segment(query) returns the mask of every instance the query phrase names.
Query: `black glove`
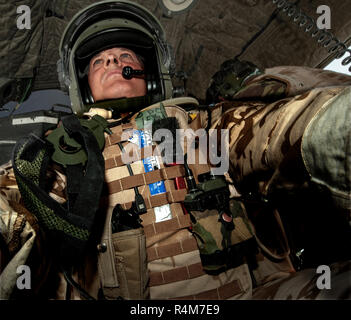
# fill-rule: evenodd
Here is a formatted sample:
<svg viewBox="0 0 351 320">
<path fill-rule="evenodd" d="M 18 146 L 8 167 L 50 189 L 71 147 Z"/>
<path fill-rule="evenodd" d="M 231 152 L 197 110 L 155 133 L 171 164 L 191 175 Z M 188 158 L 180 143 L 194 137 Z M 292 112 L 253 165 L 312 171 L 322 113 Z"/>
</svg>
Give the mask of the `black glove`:
<svg viewBox="0 0 351 320">
<path fill-rule="evenodd" d="M 240 61 L 237 59 L 230 59 L 222 63 L 219 71 L 215 73 L 211 79 L 209 87 L 206 92 L 206 103 L 210 104 L 218 102 L 222 100 L 230 100 L 243 86 L 245 79 L 252 75 L 257 75 L 262 73 L 257 66 L 250 62 L 246 61 Z"/>
</svg>

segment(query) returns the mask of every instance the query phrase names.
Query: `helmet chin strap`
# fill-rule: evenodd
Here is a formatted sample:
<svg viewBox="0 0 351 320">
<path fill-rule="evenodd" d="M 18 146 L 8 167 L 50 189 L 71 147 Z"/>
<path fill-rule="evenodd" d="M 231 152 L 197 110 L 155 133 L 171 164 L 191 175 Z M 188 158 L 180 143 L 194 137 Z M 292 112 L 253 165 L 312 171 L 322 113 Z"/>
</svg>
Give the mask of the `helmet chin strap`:
<svg viewBox="0 0 351 320">
<path fill-rule="evenodd" d="M 121 114 L 130 112 L 135 113 L 150 105 L 151 103 L 151 98 L 148 94 L 144 96 L 135 97 L 129 98 L 122 98 L 106 100 L 87 105 L 88 109 L 93 108 L 100 108 L 110 110 L 112 111 L 112 119 L 120 119 Z"/>
</svg>

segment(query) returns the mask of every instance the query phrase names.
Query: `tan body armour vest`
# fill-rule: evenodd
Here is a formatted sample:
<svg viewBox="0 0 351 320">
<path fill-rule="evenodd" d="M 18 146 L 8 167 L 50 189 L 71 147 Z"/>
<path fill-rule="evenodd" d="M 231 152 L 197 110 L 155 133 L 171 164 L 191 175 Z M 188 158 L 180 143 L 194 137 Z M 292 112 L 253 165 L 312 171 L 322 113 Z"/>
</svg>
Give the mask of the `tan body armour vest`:
<svg viewBox="0 0 351 320">
<path fill-rule="evenodd" d="M 189 229 L 192 225 L 189 214 L 185 214 L 182 207 L 182 203 L 188 191 L 187 189 L 176 189 L 174 179 L 185 175 L 184 165 L 165 166 L 159 156 L 160 168 L 146 173 L 142 161 L 145 157 L 145 148 L 139 152 L 130 163 L 134 176 L 130 176 L 126 165 L 122 160 L 121 148 L 117 144 L 121 142 L 126 150 L 128 142 L 122 137 L 130 137 L 130 133 L 137 128 L 137 121 L 135 116 L 129 123 L 112 128 L 113 135 L 106 136 L 106 143 L 103 153 L 105 160 L 105 180 L 107 185 L 108 195 L 104 200 L 107 210 L 107 216 L 102 241 L 105 249 L 99 255 L 99 273 L 104 295 L 107 299 L 115 299 L 119 297 L 126 299 L 244 299 L 250 298 L 252 290 L 252 284 L 247 263 L 245 263 L 216 275 L 207 275 L 202 266 L 197 242 L 193 234 Z M 143 228 L 124 231 L 111 234 L 111 217 L 113 209 L 117 204 L 121 204 L 124 209 L 129 208 L 135 196 L 134 186 L 138 188 L 145 201 L 147 212 L 141 216 Z M 240 217 L 234 217 L 235 229 L 232 235 L 232 245 L 254 237 Z M 164 106 L 168 117 L 176 117 L 181 128 L 185 129 L 190 128 L 187 112 L 178 106 Z M 151 195 L 148 185 L 163 180 L 167 192 L 157 195 Z M 197 180 L 197 175 L 211 171 L 208 164 L 189 164 Z M 169 206 L 172 215 L 166 221 L 158 216 L 162 206 Z M 215 218 L 212 213 L 207 213 L 204 219 L 209 219 L 207 225 L 218 221 L 218 212 Z M 221 243 L 221 235 L 219 229 L 212 232 L 217 237 L 216 242 Z"/>
<path fill-rule="evenodd" d="M 184 165 L 169 165 L 162 163 L 162 158 L 158 157 L 159 167 L 146 173 L 142 160 L 149 156 L 147 149 L 159 149 L 152 145 L 139 150 L 127 161 L 123 161 L 120 144 L 128 151 L 129 138 L 135 129 L 139 129 L 140 120 L 139 113 L 128 123 L 113 127 L 111 136 L 107 134 L 103 154 L 105 161 L 105 189 L 99 208 L 99 215 L 105 219 L 105 225 L 98 246 L 99 254 L 92 247 L 85 260 L 72 276 L 89 294 L 98 299 L 115 299 L 120 298 L 128 299 L 251 299 L 254 285 L 259 286 L 269 281 L 289 275 L 292 267 L 287 255 L 273 256 L 279 263 L 273 262 L 266 258 L 268 251 L 256 237 L 255 228 L 247 218 L 245 210 L 240 201 L 233 199 L 229 201 L 235 227 L 230 236 L 230 242 L 234 263 L 228 268 L 213 275 L 208 272 L 213 267 L 208 260 L 204 262 L 203 257 L 213 253 L 213 248 L 222 250 L 223 236 L 217 210 L 190 211 L 195 220 L 190 220 L 190 215 L 184 212 L 182 204 L 189 191 L 187 188 L 176 188 L 175 181 L 176 177 L 185 177 Z M 141 215 L 142 227 L 130 230 L 112 233 L 111 216 L 117 203 L 127 210 L 135 198 L 135 187 L 145 200 L 147 212 Z M 179 128 L 196 130 L 204 126 L 205 122 L 199 120 L 205 116 L 191 111 L 190 115 L 182 108 L 178 106 L 180 100 L 162 102 L 164 115 L 178 120 Z M 60 283 L 52 287 L 52 296 L 56 299 L 83 299 L 78 290 L 71 289 L 59 271 Z M 66 180 L 64 175 L 53 168 L 57 175 L 55 185 L 50 195 L 57 201 L 61 203 L 65 201 Z M 254 271 L 249 269 L 248 253 L 253 251 L 246 244 L 253 240 L 260 246 L 258 253 L 254 252 L 254 259 L 258 266 Z M 197 183 L 200 175 L 210 170 L 210 165 L 188 162 Z M 149 185 L 161 181 L 165 184 L 165 192 L 151 196 Z M 162 206 L 170 207 L 171 215 L 165 219 Z M 161 103 L 141 111 L 161 109 Z M 215 265 L 222 257 L 215 250 Z M 128 162 L 133 170 L 132 177 L 127 165 Z M 197 148 L 197 156 L 203 150 Z M 263 247 L 266 255 L 262 254 Z"/>
</svg>

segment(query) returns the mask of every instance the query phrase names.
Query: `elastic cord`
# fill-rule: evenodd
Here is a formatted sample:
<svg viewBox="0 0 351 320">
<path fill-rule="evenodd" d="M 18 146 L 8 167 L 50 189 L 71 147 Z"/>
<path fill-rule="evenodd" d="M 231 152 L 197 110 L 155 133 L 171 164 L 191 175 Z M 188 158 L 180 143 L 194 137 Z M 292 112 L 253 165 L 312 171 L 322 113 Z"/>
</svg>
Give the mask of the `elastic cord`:
<svg viewBox="0 0 351 320">
<path fill-rule="evenodd" d="M 93 301 L 91 300 L 97 300 L 94 298 L 85 291 L 78 283 L 74 281 L 71 275 L 71 273 L 64 269 L 62 269 L 62 270 L 64 277 L 68 284 L 75 288 L 79 293 L 79 294 L 87 300 Z"/>
<path fill-rule="evenodd" d="M 290 249 L 284 227 L 280 218 L 280 216 L 277 210 L 274 210 L 274 215 L 281 230 L 285 244 L 286 249 L 285 247 L 284 249 L 286 250 L 282 255 L 278 255 L 274 253 L 264 245 L 256 235 L 256 231 L 254 226 L 246 214 L 247 219 L 250 226 L 253 231 L 254 236 L 258 245 L 262 250 L 263 252 L 273 259 L 279 261 L 281 261 L 287 258 L 290 254 Z"/>
</svg>

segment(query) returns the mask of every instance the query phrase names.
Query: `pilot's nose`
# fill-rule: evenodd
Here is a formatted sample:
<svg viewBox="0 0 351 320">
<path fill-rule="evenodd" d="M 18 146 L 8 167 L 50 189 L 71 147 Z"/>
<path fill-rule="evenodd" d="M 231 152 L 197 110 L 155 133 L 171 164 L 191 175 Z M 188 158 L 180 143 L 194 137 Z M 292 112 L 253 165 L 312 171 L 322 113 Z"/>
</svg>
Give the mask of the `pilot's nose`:
<svg viewBox="0 0 351 320">
<path fill-rule="evenodd" d="M 117 57 L 111 54 L 111 55 L 108 56 L 106 60 L 106 67 L 110 66 L 111 65 L 118 65 L 118 62 Z"/>
</svg>

